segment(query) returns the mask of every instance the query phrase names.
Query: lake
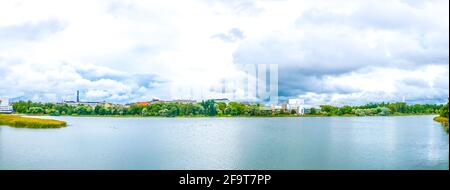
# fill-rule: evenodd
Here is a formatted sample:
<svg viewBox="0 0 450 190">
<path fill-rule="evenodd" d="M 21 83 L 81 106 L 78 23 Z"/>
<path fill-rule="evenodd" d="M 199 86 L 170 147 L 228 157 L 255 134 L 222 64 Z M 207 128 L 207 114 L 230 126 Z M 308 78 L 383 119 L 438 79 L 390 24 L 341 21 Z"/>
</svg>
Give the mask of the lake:
<svg viewBox="0 0 450 190">
<path fill-rule="evenodd" d="M 392 117 L 297 117 L 275 118 L 118 118 L 96 117 L 44 117 L 67 121 L 70 126 L 59 129 L 29 129 L 0 126 L 0 169 L 179 169 L 409 169 L 449 169 L 449 137 L 440 124 L 433 121 L 433 116 L 394 116 Z"/>
</svg>

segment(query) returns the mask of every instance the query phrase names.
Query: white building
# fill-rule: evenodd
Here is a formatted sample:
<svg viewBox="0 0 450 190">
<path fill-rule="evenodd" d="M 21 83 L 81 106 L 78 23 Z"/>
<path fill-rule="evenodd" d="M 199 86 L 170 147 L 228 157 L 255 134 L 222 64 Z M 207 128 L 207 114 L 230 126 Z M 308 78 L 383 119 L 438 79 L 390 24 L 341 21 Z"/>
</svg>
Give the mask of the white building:
<svg viewBox="0 0 450 190">
<path fill-rule="evenodd" d="M 305 106 L 304 99 L 290 99 L 288 100 L 287 109 L 290 110 L 295 110 L 297 114 L 301 115 L 305 114 Z"/>
<path fill-rule="evenodd" d="M 169 102 L 176 103 L 189 104 L 189 103 L 193 104 L 198 102 L 196 100 L 182 99 L 176 99 L 178 100 L 165 101 L 163 102 L 171 103 Z"/>
<path fill-rule="evenodd" d="M 66 104 L 72 106 L 77 106 L 82 105 L 94 107 L 98 105 L 101 106 L 103 106 L 108 103 L 104 102 L 83 102 L 67 101 L 63 101 L 62 104 Z"/>
<path fill-rule="evenodd" d="M 0 99 L 0 113 L 12 113 L 13 111 L 13 107 L 9 105 L 9 100 L 7 99 Z"/>
<path fill-rule="evenodd" d="M 229 99 L 225 98 L 221 98 L 219 99 L 212 99 L 216 102 L 228 103 L 231 101 Z"/>
</svg>

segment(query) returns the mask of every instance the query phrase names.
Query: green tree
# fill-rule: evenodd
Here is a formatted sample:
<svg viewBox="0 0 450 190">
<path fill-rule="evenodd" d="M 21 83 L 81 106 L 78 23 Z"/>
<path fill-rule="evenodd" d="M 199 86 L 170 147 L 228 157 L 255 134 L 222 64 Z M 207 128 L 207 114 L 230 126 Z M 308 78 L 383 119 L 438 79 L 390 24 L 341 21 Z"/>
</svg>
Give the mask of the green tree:
<svg viewBox="0 0 450 190">
<path fill-rule="evenodd" d="M 54 109 L 50 109 L 48 113 L 49 115 L 54 116 L 59 116 L 60 114 L 60 112 L 58 110 Z"/>
<path fill-rule="evenodd" d="M 350 106 L 344 106 L 338 109 L 338 115 L 352 114 L 353 110 L 354 109 Z"/>
<path fill-rule="evenodd" d="M 31 107 L 28 109 L 28 113 L 33 114 L 44 114 L 44 109 L 41 107 Z"/>
<path fill-rule="evenodd" d="M 317 112 L 316 108 L 311 108 L 309 114 L 313 115 L 317 114 Z"/>
<path fill-rule="evenodd" d="M 141 112 L 141 115 L 144 116 L 148 116 L 149 113 L 147 108 L 143 108 Z"/>
<path fill-rule="evenodd" d="M 227 104 L 223 102 L 218 102 L 216 103 L 218 111 L 221 111 L 218 113 L 225 114 L 225 110 L 227 106 Z"/>
<path fill-rule="evenodd" d="M 227 105 L 227 109 L 229 106 L 229 108 L 228 112 L 229 111 L 231 115 L 236 116 L 242 115 L 244 113 L 245 109 L 245 105 L 241 103 L 235 102 L 231 102 Z"/>
<path fill-rule="evenodd" d="M 209 116 L 215 116 L 217 113 L 216 106 L 214 100 L 206 100 L 208 101 L 203 101 L 200 103 L 203 108 L 204 108 L 205 112 L 206 115 Z"/>
<path fill-rule="evenodd" d="M 385 116 L 390 115 L 391 110 L 389 108 L 385 107 L 379 107 L 378 114 L 379 115 Z"/>
<path fill-rule="evenodd" d="M 449 118 L 449 102 L 448 102 L 443 106 L 442 107 L 439 112 L 439 115 L 446 118 Z"/>
<path fill-rule="evenodd" d="M 337 115 L 338 109 L 339 108 L 329 105 L 321 105 L 320 108 L 321 108 L 321 112 L 322 112 L 326 115 L 330 116 L 335 115 Z"/>
<path fill-rule="evenodd" d="M 297 112 L 296 109 L 292 109 L 290 112 L 290 114 L 294 115 L 298 113 Z"/>
</svg>

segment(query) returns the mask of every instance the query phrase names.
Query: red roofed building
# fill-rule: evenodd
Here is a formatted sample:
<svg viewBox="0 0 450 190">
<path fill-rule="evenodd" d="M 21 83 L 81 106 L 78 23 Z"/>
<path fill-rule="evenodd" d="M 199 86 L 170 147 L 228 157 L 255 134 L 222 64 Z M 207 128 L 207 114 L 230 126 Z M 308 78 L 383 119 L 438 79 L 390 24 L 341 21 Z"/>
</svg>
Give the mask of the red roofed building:
<svg viewBox="0 0 450 190">
<path fill-rule="evenodd" d="M 134 103 L 137 105 L 146 106 L 151 104 L 148 102 L 138 102 Z"/>
</svg>

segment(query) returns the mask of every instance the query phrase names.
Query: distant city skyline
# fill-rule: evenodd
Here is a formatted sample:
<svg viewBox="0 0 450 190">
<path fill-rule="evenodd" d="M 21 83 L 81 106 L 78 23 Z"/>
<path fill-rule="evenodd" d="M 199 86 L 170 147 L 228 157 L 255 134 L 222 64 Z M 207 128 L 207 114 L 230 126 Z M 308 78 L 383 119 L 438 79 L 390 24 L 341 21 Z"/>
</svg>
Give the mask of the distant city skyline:
<svg viewBox="0 0 450 190">
<path fill-rule="evenodd" d="M 258 101 L 260 97 L 252 97 L 245 93 L 249 88 L 238 84 L 252 80 L 241 67 L 247 65 L 277 65 L 277 98 L 280 103 L 292 98 L 300 98 L 311 104 L 349 105 L 376 102 L 443 103 L 449 99 L 449 2 L 444 0 L 428 1 L 401 0 L 393 1 L 370 0 L 366 1 L 349 0 L 337 1 L 290 0 L 278 1 L 252 0 L 190 0 L 146 1 L 142 0 L 112 1 L 101 0 L 83 1 L 44 0 L 40 1 L 13 1 L 0 1 L 0 98 L 49 102 L 59 102 L 63 100 L 76 100 L 76 91 L 81 90 L 83 100 L 122 103 L 145 101 L 155 98 L 164 99 L 196 99 L 225 98 L 240 100 Z M 256 72 L 249 75 L 261 75 Z"/>
</svg>

